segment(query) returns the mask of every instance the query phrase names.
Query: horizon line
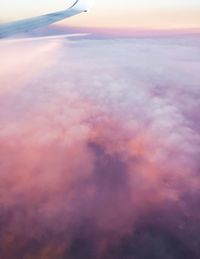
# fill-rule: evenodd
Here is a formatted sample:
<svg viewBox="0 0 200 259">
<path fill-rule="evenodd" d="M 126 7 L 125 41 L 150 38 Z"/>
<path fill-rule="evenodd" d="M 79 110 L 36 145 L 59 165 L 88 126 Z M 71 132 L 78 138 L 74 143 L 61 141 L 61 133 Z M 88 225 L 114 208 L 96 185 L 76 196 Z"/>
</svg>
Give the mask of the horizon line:
<svg viewBox="0 0 200 259">
<path fill-rule="evenodd" d="M 99 27 L 92 27 L 86 26 L 88 27 L 76 26 L 69 26 L 61 24 L 57 25 L 53 25 L 49 27 L 54 28 L 56 28 L 74 30 L 82 31 L 89 30 L 88 32 L 98 33 L 103 34 L 117 36 L 117 35 L 124 36 L 140 36 L 144 35 L 144 36 L 148 35 L 157 36 L 168 36 L 173 35 L 171 36 L 188 35 L 200 35 L 200 27 L 192 28 L 141 28 L 136 28 L 138 27 L 132 28 L 119 28 Z"/>
</svg>

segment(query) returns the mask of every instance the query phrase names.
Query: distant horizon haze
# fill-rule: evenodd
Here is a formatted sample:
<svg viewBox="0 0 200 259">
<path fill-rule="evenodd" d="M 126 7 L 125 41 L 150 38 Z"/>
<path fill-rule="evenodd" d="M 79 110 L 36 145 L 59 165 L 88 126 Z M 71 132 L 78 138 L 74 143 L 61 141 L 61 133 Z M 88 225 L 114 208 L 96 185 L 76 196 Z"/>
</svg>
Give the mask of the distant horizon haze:
<svg viewBox="0 0 200 259">
<path fill-rule="evenodd" d="M 64 21 L 60 23 L 63 26 L 71 26 L 86 27 L 118 29 L 125 30 L 136 28 L 146 30 L 150 30 L 154 29 L 159 30 L 164 30 L 185 29 L 187 30 L 200 28 L 200 1 L 196 0 L 171 0 L 167 1 L 155 0 L 142 0 L 138 2 L 134 0 L 120 1 L 110 0 L 109 2 L 105 0 L 96 0 L 92 10 L 86 14 L 80 14 L 80 15 Z M 32 0 L 19 0 L 14 2 L 11 0 L 0 0 L 0 22 L 7 22 L 44 14 L 68 8 L 75 1 L 71 0 L 66 1 L 62 0 L 49 0 L 47 4 L 47 0 L 38 0 L 37 3 Z"/>
</svg>

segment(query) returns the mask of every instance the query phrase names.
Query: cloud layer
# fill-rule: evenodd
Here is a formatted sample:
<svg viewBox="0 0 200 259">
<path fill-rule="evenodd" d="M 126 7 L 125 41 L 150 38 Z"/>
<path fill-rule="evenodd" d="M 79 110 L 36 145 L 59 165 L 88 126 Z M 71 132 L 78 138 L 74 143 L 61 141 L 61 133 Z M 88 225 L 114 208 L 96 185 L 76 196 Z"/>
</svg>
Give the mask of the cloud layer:
<svg viewBox="0 0 200 259">
<path fill-rule="evenodd" d="M 70 42 L 60 39 L 21 42 L 3 41 L 0 46 L 1 64 L 0 81 L 0 258 L 29 258 L 110 259 L 114 258 L 153 259 L 159 258 L 166 259 L 200 258 L 199 244 L 200 220 L 199 195 L 199 129 L 199 87 L 200 77 L 199 38 L 158 39 L 84 40 Z"/>
</svg>

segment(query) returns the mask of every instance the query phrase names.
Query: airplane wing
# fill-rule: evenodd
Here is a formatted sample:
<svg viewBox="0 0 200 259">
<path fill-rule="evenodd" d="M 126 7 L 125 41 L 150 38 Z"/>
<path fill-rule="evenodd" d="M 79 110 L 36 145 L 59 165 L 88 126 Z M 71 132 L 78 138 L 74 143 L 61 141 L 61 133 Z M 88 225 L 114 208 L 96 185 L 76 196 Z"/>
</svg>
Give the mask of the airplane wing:
<svg viewBox="0 0 200 259">
<path fill-rule="evenodd" d="M 92 0 L 76 0 L 74 4 L 69 8 L 65 10 L 40 16 L 39 16 L 32 18 L 25 19 L 13 22 L 0 24 L 0 38 L 3 38 L 26 32 L 42 27 L 46 26 L 59 21 L 73 16 L 79 14 L 83 12 L 87 12 L 91 5 Z"/>
</svg>

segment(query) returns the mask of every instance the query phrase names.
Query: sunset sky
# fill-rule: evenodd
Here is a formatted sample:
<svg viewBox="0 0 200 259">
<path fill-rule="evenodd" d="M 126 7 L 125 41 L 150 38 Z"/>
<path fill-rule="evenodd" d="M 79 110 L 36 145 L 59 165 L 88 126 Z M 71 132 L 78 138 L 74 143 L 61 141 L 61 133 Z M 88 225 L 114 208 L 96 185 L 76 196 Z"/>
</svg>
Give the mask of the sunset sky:
<svg viewBox="0 0 200 259">
<path fill-rule="evenodd" d="M 153 29 L 196 28 L 200 27 L 200 0 L 170 0 L 166 1 L 160 0 L 142 0 L 138 1 L 134 0 L 119 1 L 113 0 L 96 0 L 92 11 L 86 15 L 83 14 L 78 17 L 73 17 L 72 19 L 64 21 L 64 24 L 79 26 L 111 28 L 138 28 Z M 36 1 L 30 0 L 20 0 L 16 1 L 10 0 L 0 0 L 1 5 L 0 12 L 0 20 L 4 21 L 8 21 L 42 14 L 63 9 L 71 5 L 75 1 L 71 0 L 66 1 L 64 0 L 40 0 Z"/>
<path fill-rule="evenodd" d="M 51 27 L 39 28 L 54 18 L 63 16 L 48 15 L 40 19 L 33 19 L 2 25 L 1 21 L 11 21 L 59 11 L 70 7 L 76 0 L 0 0 L 0 259 L 170 259 L 200 259 L 200 105 L 200 0 L 96 0 L 93 9 L 87 13 L 82 13 Z M 79 10 L 74 10 L 68 14 L 78 14 Z M 31 31 L 36 25 L 39 30 Z"/>
</svg>

